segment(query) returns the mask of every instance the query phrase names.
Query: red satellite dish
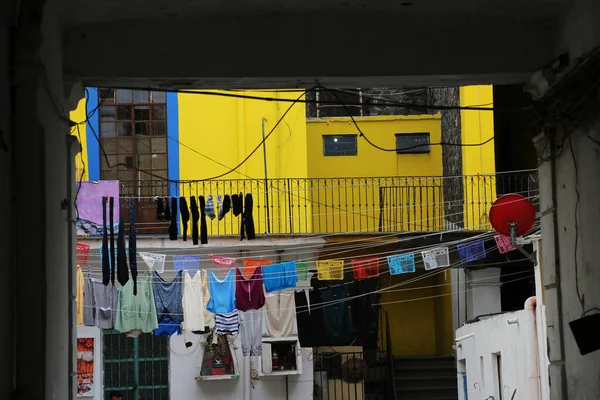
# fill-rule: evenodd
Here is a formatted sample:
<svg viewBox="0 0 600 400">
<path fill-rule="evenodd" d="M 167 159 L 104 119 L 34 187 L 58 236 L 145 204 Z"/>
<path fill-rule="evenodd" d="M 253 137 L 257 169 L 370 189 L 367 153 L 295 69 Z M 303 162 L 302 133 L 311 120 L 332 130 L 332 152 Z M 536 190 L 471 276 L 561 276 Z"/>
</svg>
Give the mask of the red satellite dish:
<svg viewBox="0 0 600 400">
<path fill-rule="evenodd" d="M 534 225 L 536 217 L 536 212 L 531 202 L 524 196 L 517 194 L 507 194 L 497 199 L 491 207 L 489 215 L 490 222 L 493 228 L 499 233 L 506 236 L 510 236 L 510 227 L 511 223 L 515 224 L 516 232 L 516 236 L 521 236 L 527 233 Z"/>
</svg>

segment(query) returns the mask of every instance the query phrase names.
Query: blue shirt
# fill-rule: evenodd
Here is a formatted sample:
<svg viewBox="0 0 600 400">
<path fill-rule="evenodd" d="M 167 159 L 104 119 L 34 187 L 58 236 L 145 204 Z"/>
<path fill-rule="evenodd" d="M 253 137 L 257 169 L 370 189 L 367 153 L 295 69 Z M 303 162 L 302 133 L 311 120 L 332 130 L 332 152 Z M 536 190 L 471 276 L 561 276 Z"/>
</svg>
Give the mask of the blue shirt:
<svg viewBox="0 0 600 400">
<path fill-rule="evenodd" d="M 296 268 L 296 261 L 289 261 L 276 264 L 268 265 L 262 267 L 263 275 L 263 280 L 266 292 L 271 292 L 291 288 L 295 288 L 298 280 L 298 276 Z"/>
</svg>

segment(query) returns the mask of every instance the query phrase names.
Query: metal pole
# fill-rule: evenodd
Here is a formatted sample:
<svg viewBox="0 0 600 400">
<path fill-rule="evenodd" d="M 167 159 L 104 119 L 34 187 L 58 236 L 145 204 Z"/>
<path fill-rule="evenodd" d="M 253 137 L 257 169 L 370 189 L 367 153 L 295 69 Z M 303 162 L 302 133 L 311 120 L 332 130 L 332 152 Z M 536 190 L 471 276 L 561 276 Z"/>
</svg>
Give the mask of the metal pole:
<svg viewBox="0 0 600 400">
<path fill-rule="evenodd" d="M 267 159 L 267 153 L 265 133 L 265 126 L 266 118 L 262 117 L 262 136 L 263 140 L 262 142 L 263 146 L 264 168 L 264 173 L 265 195 L 265 202 L 267 221 L 267 234 L 269 234 L 271 230 L 270 229 L 270 221 L 269 198 L 268 182 Z"/>
</svg>

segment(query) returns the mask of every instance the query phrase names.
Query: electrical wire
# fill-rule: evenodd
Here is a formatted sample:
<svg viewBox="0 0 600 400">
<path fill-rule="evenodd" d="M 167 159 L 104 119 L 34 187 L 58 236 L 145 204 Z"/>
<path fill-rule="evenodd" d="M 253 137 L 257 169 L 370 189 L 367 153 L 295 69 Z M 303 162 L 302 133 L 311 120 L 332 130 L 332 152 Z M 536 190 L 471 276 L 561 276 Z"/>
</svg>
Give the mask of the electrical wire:
<svg viewBox="0 0 600 400">
<path fill-rule="evenodd" d="M 365 139 L 369 145 L 379 150 L 387 152 L 400 152 L 428 146 L 440 145 L 441 146 L 468 147 L 477 147 L 482 146 L 494 140 L 494 135 L 485 141 L 480 143 L 471 143 L 467 144 L 463 143 L 454 143 L 441 141 L 435 143 L 421 144 L 408 147 L 400 148 L 385 148 L 378 145 L 373 142 L 367 137 L 358 124 L 355 118 L 349 109 L 347 104 L 343 102 L 339 96 L 332 89 L 328 89 L 340 103 L 346 111 L 353 124 L 359 132 L 359 136 Z M 444 108 L 447 109 L 454 109 L 452 108 Z"/>
<path fill-rule="evenodd" d="M 582 309 L 582 315 L 586 312 L 585 305 L 585 300 L 584 296 L 581 292 L 579 285 L 578 260 L 579 225 L 579 211 L 580 197 L 578 173 L 578 166 L 574 150 L 571 136 L 568 137 L 570 151 L 573 163 L 575 175 L 575 180 L 574 180 L 576 199 L 574 213 L 575 234 L 574 255 L 574 264 L 575 284 L 577 296 Z"/>
<path fill-rule="evenodd" d="M 328 250 L 327 245 L 332 246 L 331 251 L 337 251 L 339 255 L 341 250 L 347 250 L 346 252 L 356 251 L 362 249 L 388 246 L 390 245 L 422 239 L 428 237 L 439 236 L 450 233 L 455 233 L 459 231 L 441 231 L 403 239 L 397 238 L 399 235 L 393 233 L 387 236 L 396 239 L 383 242 L 378 241 L 386 237 L 367 238 L 373 241 L 359 239 L 346 241 L 340 246 L 340 243 L 329 243 L 292 247 L 285 249 L 292 253 L 301 261 L 310 261 L 312 258 L 298 257 L 303 254 L 314 254 L 315 251 L 323 252 Z M 233 258 L 254 258 L 271 257 L 276 256 L 278 250 L 269 250 L 245 251 L 244 257 L 239 257 L 239 251 L 232 253 L 220 253 L 216 256 L 226 257 L 227 256 L 238 256 Z M 165 249 L 160 252 L 165 255 L 177 252 L 179 256 L 181 251 L 187 249 Z M 101 259 L 100 255 L 88 255 L 88 260 L 91 256 L 92 260 Z M 495 236 L 495 232 L 486 232 L 479 234 L 485 237 L 486 235 Z M 464 240 L 472 240 L 477 239 L 480 235 L 475 235 Z M 199 262 L 211 262 L 211 259 L 204 259 Z M 199 254 L 182 254 L 185 255 L 201 255 Z M 164 261 L 171 264 L 174 261 Z M 358 245 L 354 243 L 365 243 Z M 435 246 L 442 246 L 442 243 Z M 356 257 L 347 257 L 350 259 Z M 305 251 L 297 251 L 299 250 L 307 250 Z"/>
<path fill-rule="evenodd" d="M 376 242 L 375 246 L 388 245 L 392 243 L 408 241 L 430 237 L 439 236 L 441 237 L 446 234 L 461 232 L 469 232 L 465 229 L 459 230 L 453 229 L 448 230 L 431 232 L 413 236 L 415 232 L 392 232 L 381 234 L 371 237 L 361 238 L 344 241 L 343 246 L 349 246 L 344 248 L 351 248 L 358 243 L 365 243 Z M 323 250 L 329 246 L 332 247 L 339 246 L 340 243 L 328 242 L 308 245 L 290 246 L 290 249 L 295 251 L 304 249 Z M 343 235 L 365 233 L 361 231 L 347 232 L 335 234 L 327 234 L 311 237 L 311 239 L 323 239 Z M 245 250 L 244 252 L 253 256 L 258 257 L 265 254 L 271 255 L 277 250 L 267 250 L 267 253 L 262 253 L 266 250 L 261 249 L 256 251 L 250 250 Z M 193 247 L 190 249 L 186 248 L 162 249 L 162 253 L 167 253 L 179 252 L 189 250 L 201 250 L 201 247 Z M 232 253 L 217 253 L 218 256 L 239 255 L 239 250 Z M 486 223 L 472 227 L 475 232 L 477 228 L 487 228 L 489 224 Z M 462 215 L 464 212 L 446 215 L 446 217 L 454 215 Z M 395 239 L 385 242 L 381 241 L 386 239 Z M 401 239 L 402 236 L 410 236 L 405 239 Z M 258 251 L 259 255 L 255 255 Z M 298 254 L 302 254 L 300 251 Z"/>
<path fill-rule="evenodd" d="M 340 105 L 340 103 L 334 101 L 300 100 L 296 100 L 284 98 L 259 96 L 225 92 L 221 91 L 210 91 L 162 88 L 142 87 L 133 87 L 119 86 L 112 89 L 137 90 L 146 90 L 169 93 L 176 93 L 198 95 L 203 95 L 221 97 L 238 98 L 271 102 L 280 102 L 314 104 L 323 104 Z M 531 109 L 533 107 L 529 106 L 514 109 L 494 108 L 476 105 L 470 106 L 458 106 L 428 105 L 387 101 L 383 103 L 374 104 L 374 105 L 359 103 L 347 103 L 347 105 L 356 106 L 378 106 L 385 105 L 399 107 L 418 109 L 451 110 L 492 111 L 501 112 L 519 112 Z M 304 90 L 304 93 L 321 89 L 332 90 L 320 85 Z"/>
<path fill-rule="evenodd" d="M 442 247 L 449 247 L 452 245 L 479 240 L 485 241 L 484 236 L 490 236 L 494 233 L 485 233 L 475 237 L 462 239 L 435 245 L 419 246 L 412 248 L 396 249 L 377 253 L 361 254 L 360 256 L 342 257 L 335 257 L 336 260 L 349 260 L 357 258 L 373 258 L 377 255 L 377 258 L 382 258 L 388 255 L 407 254 L 416 252 L 429 250 Z M 270 278 L 267 275 L 277 275 L 277 277 L 281 276 L 281 272 L 267 273 L 262 273 L 267 278 L 255 279 L 261 281 L 278 278 Z M 225 271 L 235 267 L 232 266 L 228 268 L 218 265 L 216 265 L 217 270 Z M 352 266 L 342 268 L 342 272 L 349 272 L 356 269 Z M 458 252 L 458 248 L 449 248 L 449 255 L 453 253 Z M 168 270 L 164 272 L 178 274 L 180 270 Z M 329 254 L 325 257 L 331 257 L 337 254 L 344 254 L 347 252 L 340 252 L 338 253 Z M 494 251 L 498 248 L 494 245 L 492 248 L 487 250 L 487 252 Z M 314 257 L 308 260 L 314 262 L 319 262 L 316 259 L 321 257 Z M 318 266 L 316 269 L 310 268 L 310 272 L 318 271 Z M 98 268 L 95 268 L 94 271 L 102 271 Z M 385 262 L 385 257 L 382 261 Z"/>
<path fill-rule="evenodd" d="M 325 302 L 321 302 L 304 306 L 297 306 L 292 309 L 298 314 L 324 308 L 335 305 L 355 300 L 359 298 L 375 294 L 384 294 L 398 287 L 405 286 L 418 280 L 427 279 L 434 275 L 424 276 L 418 277 L 409 282 L 401 282 L 388 287 L 357 295 Z M 451 295 L 456 292 L 442 294 L 413 299 L 409 299 L 397 301 L 373 303 L 375 305 L 381 305 L 394 304 L 408 302 L 418 301 Z M 530 271 L 520 271 L 505 276 L 528 273 L 527 276 L 502 282 L 501 284 L 509 283 L 522 280 L 531 279 Z M 415 290 L 422 290 L 442 286 L 450 286 L 452 283 L 437 285 L 431 285 L 420 287 L 407 288 L 406 291 Z M 479 287 L 474 287 L 474 288 L 458 291 L 458 293 L 465 293 L 483 288 Z M 155 314 L 151 312 L 137 311 L 131 311 L 132 314 Z M 491 277 L 470 281 L 470 283 L 492 279 Z M 451 268 L 446 268 L 436 272 L 437 275 Z M 185 315 L 182 313 L 168 313 L 174 316 Z M 81 305 L 85 308 L 101 308 L 87 305 Z M 294 290 L 308 290 L 300 287 Z M 286 308 L 279 308 L 280 311 L 289 310 Z M 323 290 L 328 288 L 320 288 Z"/>
</svg>

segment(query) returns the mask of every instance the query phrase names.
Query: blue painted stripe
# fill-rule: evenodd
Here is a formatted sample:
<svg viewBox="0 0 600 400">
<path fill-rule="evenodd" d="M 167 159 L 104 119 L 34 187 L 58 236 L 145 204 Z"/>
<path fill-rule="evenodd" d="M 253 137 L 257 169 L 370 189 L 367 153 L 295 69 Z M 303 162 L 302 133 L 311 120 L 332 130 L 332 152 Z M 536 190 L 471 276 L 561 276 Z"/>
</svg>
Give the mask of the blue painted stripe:
<svg viewBox="0 0 600 400">
<path fill-rule="evenodd" d="M 99 110 L 95 110 L 98 106 L 98 88 L 87 88 L 88 98 L 86 104 L 86 116 L 87 116 L 94 112 L 87 121 L 86 132 L 87 156 L 87 164 L 89 180 L 92 181 L 96 181 L 100 180 L 100 146 L 98 141 L 93 132 L 94 129 L 99 139 Z"/>
<path fill-rule="evenodd" d="M 180 176 L 179 159 L 179 129 L 178 106 L 178 93 L 167 93 L 166 97 L 167 119 L 167 138 L 168 161 L 168 179 L 174 181 L 178 181 Z M 179 196 L 179 185 L 175 182 L 169 182 L 169 196 Z M 176 216 L 177 220 L 178 231 L 181 232 L 179 208 Z"/>
<path fill-rule="evenodd" d="M 180 174 L 179 163 L 179 130 L 178 107 L 178 93 L 167 93 L 166 97 L 167 119 L 167 134 L 169 138 L 167 142 L 168 152 L 168 179 L 178 181 Z M 169 183 L 169 196 L 177 196 L 179 192 L 178 184 L 173 182 Z"/>
</svg>

